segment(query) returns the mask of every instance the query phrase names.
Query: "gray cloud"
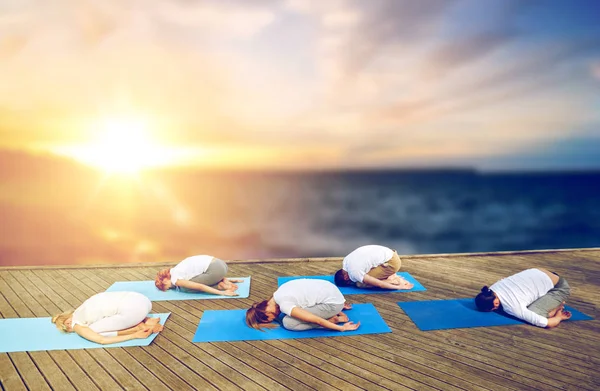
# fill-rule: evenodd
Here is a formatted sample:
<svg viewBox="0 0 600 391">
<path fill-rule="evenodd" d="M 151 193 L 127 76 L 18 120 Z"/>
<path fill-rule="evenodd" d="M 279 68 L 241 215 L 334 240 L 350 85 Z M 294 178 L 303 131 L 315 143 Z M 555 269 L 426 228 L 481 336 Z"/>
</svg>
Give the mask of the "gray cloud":
<svg viewBox="0 0 600 391">
<path fill-rule="evenodd" d="M 423 2 L 417 2 L 409 0 L 379 0 L 367 2 L 356 0 L 349 3 L 351 8 L 360 13 L 361 17 L 357 25 L 346 34 L 341 37 L 341 44 L 338 55 L 341 66 L 347 77 L 353 77 L 364 68 L 391 43 L 399 43 L 408 47 L 434 32 L 438 22 L 443 15 L 457 1 L 439 0 L 434 0 Z"/>
<path fill-rule="evenodd" d="M 560 74 L 562 67 L 566 63 L 580 60 L 595 53 L 600 55 L 600 36 L 585 38 L 575 42 L 571 41 L 537 47 L 535 52 L 531 52 L 528 57 L 516 58 L 512 64 L 506 64 L 500 71 L 478 78 L 467 80 L 453 90 L 451 96 L 436 96 L 432 98 L 416 100 L 402 101 L 372 113 L 367 114 L 367 118 L 372 119 L 379 117 L 395 121 L 405 122 L 420 116 L 435 114 L 445 114 L 499 103 L 508 99 L 523 98 L 530 94 L 557 87 L 562 83 L 572 81 L 572 75 Z"/>
</svg>

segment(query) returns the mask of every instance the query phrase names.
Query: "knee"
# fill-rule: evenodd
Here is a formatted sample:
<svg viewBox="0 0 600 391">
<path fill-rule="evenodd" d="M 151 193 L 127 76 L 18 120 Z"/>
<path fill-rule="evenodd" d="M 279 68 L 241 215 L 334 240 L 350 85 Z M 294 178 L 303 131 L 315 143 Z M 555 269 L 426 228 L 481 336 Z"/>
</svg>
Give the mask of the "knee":
<svg viewBox="0 0 600 391">
<path fill-rule="evenodd" d="M 282 324 L 285 329 L 292 330 L 294 326 L 294 322 L 295 323 L 291 317 L 287 316 L 285 316 L 282 321 Z"/>
<path fill-rule="evenodd" d="M 288 316 L 285 316 L 282 321 L 282 324 L 285 329 L 293 331 L 298 331 L 304 329 L 300 326 L 302 326 L 301 322 L 300 322 L 292 317 Z"/>
</svg>

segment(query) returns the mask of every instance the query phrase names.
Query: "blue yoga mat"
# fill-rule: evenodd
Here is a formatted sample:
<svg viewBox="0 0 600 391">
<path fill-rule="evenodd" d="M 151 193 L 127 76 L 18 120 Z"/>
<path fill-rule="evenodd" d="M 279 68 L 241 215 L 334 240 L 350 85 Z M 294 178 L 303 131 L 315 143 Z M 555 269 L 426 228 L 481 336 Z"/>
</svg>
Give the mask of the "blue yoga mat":
<svg viewBox="0 0 600 391">
<path fill-rule="evenodd" d="M 0 319 L 0 353 L 8 353 L 12 352 L 78 349 L 105 348 L 139 346 L 148 346 L 158 334 L 153 334 L 149 337 L 145 339 L 136 339 L 114 344 L 104 345 L 95 343 L 87 340 L 74 333 L 63 333 L 58 330 L 55 325 L 51 322 L 51 318 L 9 318 L 11 319 Z M 162 313 L 160 314 L 150 314 L 149 317 L 155 317 L 160 316 L 161 320 L 160 323 L 164 325 L 170 313 Z"/>
<path fill-rule="evenodd" d="M 476 309 L 473 298 L 459 299 L 406 302 L 398 302 L 398 304 L 411 319 L 420 330 L 425 331 L 444 329 L 497 326 L 526 324 L 526 322 L 504 313 L 490 312 L 481 312 Z M 565 306 L 565 308 L 573 314 L 569 321 L 586 320 L 591 320 L 593 318 L 571 307 Z"/>
<path fill-rule="evenodd" d="M 390 333 L 390 329 L 372 304 L 354 304 L 351 310 L 344 311 L 352 322 L 362 322 L 357 330 L 342 332 L 324 329 L 315 329 L 303 331 L 289 331 L 280 326 L 273 329 L 262 329 L 266 331 L 255 330 L 247 326 L 245 322 L 246 309 L 232 310 L 210 310 L 204 311 L 192 342 L 214 342 L 237 341 L 264 340 L 309 338 L 358 335 L 367 334 Z"/>
<path fill-rule="evenodd" d="M 110 286 L 106 291 L 129 291 L 138 292 L 145 295 L 152 301 L 181 300 L 215 299 L 238 298 L 247 298 L 249 295 L 251 277 L 231 277 L 231 279 L 243 279 L 243 283 L 236 283 L 238 286 L 238 296 L 226 296 L 210 294 L 201 292 L 193 293 L 189 293 L 181 291 L 178 289 L 170 289 L 164 292 L 156 288 L 154 281 L 135 281 L 117 282 Z"/>
<path fill-rule="evenodd" d="M 397 274 L 409 282 L 414 284 L 413 288 L 409 290 L 392 290 L 377 288 L 357 288 L 356 286 L 342 287 L 338 287 L 343 295 L 360 294 L 377 294 L 386 293 L 403 292 L 426 291 L 426 288 L 407 272 L 398 272 Z M 322 279 L 334 283 L 334 275 L 317 275 L 315 276 L 300 276 L 282 277 L 278 277 L 278 286 L 280 286 L 286 282 L 297 279 Z"/>
</svg>

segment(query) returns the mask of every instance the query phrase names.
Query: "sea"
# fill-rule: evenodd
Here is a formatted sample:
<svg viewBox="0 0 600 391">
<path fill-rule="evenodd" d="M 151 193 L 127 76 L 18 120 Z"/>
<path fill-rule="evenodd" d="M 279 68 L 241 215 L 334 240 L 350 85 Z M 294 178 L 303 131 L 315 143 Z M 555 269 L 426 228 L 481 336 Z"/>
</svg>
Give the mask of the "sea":
<svg viewBox="0 0 600 391">
<path fill-rule="evenodd" d="M 386 170 L 349 172 L 184 174 L 194 185 L 189 188 L 205 205 L 197 211 L 213 224 L 211 231 L 232 240 L 239 254 L 238 258 L 314 257 L 343 256 L 361 245 L 380 244 L 396 249 L 400 254 L 430 254 L 600 247 L 600 172 L 534 172 L 486 173 L 473 170 Z"/>
<path fill-rule="evenodd" d="M 110 176 L 68 161 L 26 157 L 19 159 L 11 155 L 9 170 L 0 171 L 0 212 L 4 227 L 0 236 L 0 265 L 85 264 L 174 261 L 196 254 L 209 254 L 225 260 L 279 258 L 342 257 L 361 245 L 378 244 L 396 249 L 399 254 L 430 254 L 600 247 L 600 172 L 484 172 L 468 169 L 423 169 L 301 172 L 213 171 L 180 168 L 142 173 L 137 177 Z"/>
</svg>

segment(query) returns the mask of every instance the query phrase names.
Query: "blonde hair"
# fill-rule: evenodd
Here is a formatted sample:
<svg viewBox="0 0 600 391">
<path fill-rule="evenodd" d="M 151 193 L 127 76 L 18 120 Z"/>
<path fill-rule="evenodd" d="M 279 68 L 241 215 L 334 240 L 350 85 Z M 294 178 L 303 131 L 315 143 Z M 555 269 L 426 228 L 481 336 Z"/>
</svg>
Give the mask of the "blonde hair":
<svg viewBox="0 0 600 391">
<path fill-rule="evenodd" d="M 249 327 L 262 331 L 262 328 L 275 328 L 278 326 L 270 322 L 266 308 L 268 303 L 268 299 L 263 301 L 258 303 L 254 303 L 251 308 L 248 309 L 246 315 L 246 322 Z"/>
<path fill-rule="evenodd" d="M 57 329 L 58 329 L 63 332 L 69 332 L 66 325 L 65 326 L 65 321 L 70 318 L 73 314 L 75 310 L 70 310 L 56 315 L 52 317 L 51 321 L 56 325 Z"/>
</svg>

